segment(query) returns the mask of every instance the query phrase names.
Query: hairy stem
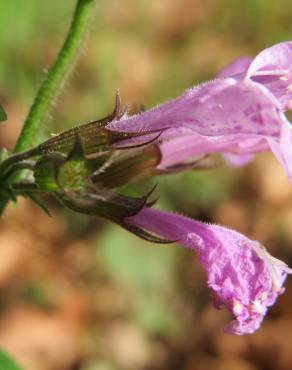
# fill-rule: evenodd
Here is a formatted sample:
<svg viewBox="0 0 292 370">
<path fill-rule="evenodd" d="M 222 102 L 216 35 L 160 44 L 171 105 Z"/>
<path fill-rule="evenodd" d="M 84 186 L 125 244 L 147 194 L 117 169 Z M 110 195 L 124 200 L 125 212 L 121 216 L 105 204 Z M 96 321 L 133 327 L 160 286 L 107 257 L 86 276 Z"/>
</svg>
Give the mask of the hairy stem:
<svg viewBox="0 0 292 370">
<path fill-rule="evenodd" d="M 14 152 L 24 151 L 34 146 L 42 141 L 40 130 L 44 124 L 70 73 L 75 65 L 79 55 L 83 40 L 87 30 L 90 17 L 91 17 L 94 0 L 78 0 L 71 25 L 66 39 L 54 63 L 49 70 L 42 83 L 25 122 L 21 133 L 14 149 Z"/>
<path fill-rule="evenodd" d="M 14 153 L 22 152 L 31 148 L 42 141 L 42 135 L 39 134 L 43 129 L 47 119 L 62 89 L 78 59 L 84 38 L 88 29 L 89 22 L 92 14 L 94 4 L 94 0 L 77 0 L 77 4 L 75 10 L 69 31 L 64 43 L 54 63 L 47 73 L 38 91 L 30 110 L 14 149 Z M 0 201 L 0 214 L 2 214 L 9 199 L 5 196 L 1 194 Z M 15 180 L 20 178 L 21 174 L 17 174 Z"/>
</svg>

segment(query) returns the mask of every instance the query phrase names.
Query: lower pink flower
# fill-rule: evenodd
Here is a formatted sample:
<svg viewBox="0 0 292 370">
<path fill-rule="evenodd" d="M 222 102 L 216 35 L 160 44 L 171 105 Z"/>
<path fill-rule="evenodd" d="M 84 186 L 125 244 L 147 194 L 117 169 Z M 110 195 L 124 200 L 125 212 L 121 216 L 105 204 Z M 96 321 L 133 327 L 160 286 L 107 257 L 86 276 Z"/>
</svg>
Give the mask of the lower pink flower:
<svg viewBox="0 0 292 370">
<path fill-rule="evenodd" d="M 156 209 L 144 208 L 136 215 L 127 219 L 128 223 L 142 228 L 165 238 L 177 241 L 186 247 L 196 251 L 201 263 L 208 275 L 208 285 L 214 293 L 214 303 L 217 308 L 224 306 L 233 314 L 234 318 L 226 327 L 224 331 L 239 335 L 250 334 L 256 331 L 260 326 L 269 306 L 273 305 L 279 295 L 284 292 L 283 284 L 288 274 L 292 272 L 285 263 L 271 256 L 259 242 L 251 240 L 239 233 L 221 226 L 202 223 L 180 215 L 164 212 Z"/>
</svg>

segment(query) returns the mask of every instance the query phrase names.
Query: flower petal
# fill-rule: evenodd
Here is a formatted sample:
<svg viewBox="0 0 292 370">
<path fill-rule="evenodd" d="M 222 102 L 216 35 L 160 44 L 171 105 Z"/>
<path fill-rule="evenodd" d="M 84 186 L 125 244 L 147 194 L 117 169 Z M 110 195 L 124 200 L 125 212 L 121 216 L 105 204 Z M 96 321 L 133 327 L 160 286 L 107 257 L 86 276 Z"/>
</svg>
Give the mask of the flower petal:
<svg viewBox="0 0 292 370">
<path fill-rule="evenodd" d="M 286 172 L 288 176 L 290 182 L 292 183 L 292 127 L 290 123 L 283 117 L 284 122 L 281 127 L 281 133 L 280 138 L 268 138 L 268 142 L 272 151 L 276 157 L 282 165 Z"/>
<path fill-rule="evenodd" d="M 251 57 L 245 56 L 246 57 L 241 57 L 237 59 L 228 65 L 219 73 L 218 77 L 221 78 L 231 77 L 239 75 L 244 74 L 246 73 L 253 59 Z"/>
<path fill-rule="evenodd" d="M 228 152 L 224 154 L 224 158 L 226 162 L 227 163 L 231 166 L 235 167 L 239 166 L 243 166 L 249 163 L 254 159 L 255 155 L 256 154 L 245 154 L 237 155 L 239 154 L 229 153 Z"/>
<path fill-rule="evenodd" d="M 107 128 L 111 130 L 118 130 L 121 132 L 139 132 L 155 130 L 165 130 L 159 138 L 164 139 L 169 130 L 174 128 L 178 129 L 187 128 L 199 134 L 206 136 L 226 135 L 236 133 L 242 133 L 277 136 L 280 132 L 279 125 L 279 106 L 277 101 L 269 91 L 262 86 L 247 79 L 239 82 L 232 78 L 218 79 L 194 89 L 187 90 L 182 96 L 176 99 L 145 112 L 122 120 L 110 123 Z"/>
<path fill-rule="evenodd" d="M 268 73 L 273 72 L 277 74 L 282 71 L 291 70 L 292 50 L 292 42 L 290 41 L 288 42 L 284 42 L 276 44 L 270 47 L 265 49 L 258 54 L 254 59 L 250 65 L 248 69 L 248 75 L 252 76 L 257 74 L 257 72 L 263 71 Z"/>
<path fill-rule="evenodd" d="M 161 170 L 177 165 L 180 163 L 188 161 L 199 156 L 201 156 L 218 153 L 223 153 L 228 163 L 234 165 L 243 165 L 257 153 L 260 152 L 269 150 L 269 146 L 265 138 L 260 138 L 254 135 L 236 135 L 204 136 L 195 133 L 185 134 L 186 135 L 165 141 L 160 144 L 160 149 L 162 158 L 157 168 Z"/>
<path fill-rule="evenodd" d="M 282 42 L 264 50 L 260 53 L 257 56 L 250 65 L 246 75 L 254 81 L 262 84 L 269 89 L 271 93 L 275 95 L 280 102 L 284 110 L 292 109 L 292 42 Z"/>
<path fill-rule="evenodd" d="M 253 241 L 235 231 L 216 225 L 204 224 L 183 216 L 148 208 L 144 208 L 136 215 L 127 219 L 129 223 L 166 238 L 176 240 L 186 247 L 194 250 L 198 253 L 199 259 L 208 275 L 208 286 L 214 291 L 217 309 L 224 304 L 235 318 L 226 328 L 228 332 L 240 335 L 253 333 L 259 328 L 269 306 L 273 305 L 277 298 L 284 290 L 283 285 L 288 273 L 292 272 L 282 261 L 277 260 L 270 255 L 259 242 Z"/>
</svg>

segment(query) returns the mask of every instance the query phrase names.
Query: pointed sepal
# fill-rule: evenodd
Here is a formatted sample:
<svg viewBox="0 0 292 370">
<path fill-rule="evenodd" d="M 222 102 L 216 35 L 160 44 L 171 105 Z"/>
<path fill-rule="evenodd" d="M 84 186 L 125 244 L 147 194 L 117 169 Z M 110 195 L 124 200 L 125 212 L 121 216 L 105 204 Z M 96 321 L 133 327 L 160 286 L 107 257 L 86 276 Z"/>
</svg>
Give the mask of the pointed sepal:
<svg viewBox="0 0 292 370">
<path fill-rule="evenodd" d="M 7 119 L 7 115 L 3 107 L 2 106 L 1 104 L 0 106 L 0 122 L 6 121 Z"/>
<path fill-rule="evenodd" d="M 58 195 L 58 199 L 66 206 L 71 209 L 78 212 L 91 215 L 103 217 L 119 225 L 138 236 L 144 239 L 152 242 L 166 244 L 174 241 L 165 239 L 134 225 L 127 221 L 127 218 L 134 216 L 147 206 L 150 197 L 153 191 L 153 188 L 149 193 L 141 197 L 132 197 L 111 192 L 100 191 L 85 193 L 72 193 L 68 192 Z"/>
</svg>

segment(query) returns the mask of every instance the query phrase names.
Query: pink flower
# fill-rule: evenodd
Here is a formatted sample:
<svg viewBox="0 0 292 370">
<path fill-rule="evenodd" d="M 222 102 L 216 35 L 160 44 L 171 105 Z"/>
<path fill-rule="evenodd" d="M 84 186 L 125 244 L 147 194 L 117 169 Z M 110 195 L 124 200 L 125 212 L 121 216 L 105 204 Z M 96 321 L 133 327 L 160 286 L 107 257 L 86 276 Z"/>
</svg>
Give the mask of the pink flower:
<svg viewBox="0 0 292 370">
<path fill-rule="evenodd" d="M 231 312 L 234 318 L 224 330 L 238 335 L 250 334 L 256 331 L 260 326 L 269 306 L 273 305 L 278 296 L 284 292 L 283 284 L 288 274 L 292 272 L 283 262 L 272 257 L 259 242 L 251 240 L 237 232 L 217 225 L 211 225 L 199 222 L 186 217 L 149 208 L 144 208 L 135 216 L 127 218 L 127 223 L 132 226 L 138 227 L 164 238 L 175 240 L 184 246 L 196 251 L 200 261 L 208 276 L 208 285 L 214 294 L 214 303 L 217 308 L 224 306 Z"/>
<path fill-rule="evenodd" d="M 284 42 L 262 51 L 255 59 L 241 58 L 225 68 L 215 80 L 188 90 L 181 96 L 176 99 L 145 112 L 110 123 L 107 128 L 111 130 L 138 132 L 157 130 L 164 130 L 159 138 L 162 157 L 158 170 L 165 170 L 198 157 L 214 153 L 224 153 L 227 160 L 234 165 L 243 164 L 250 160 L 257 152 L 272 150 L 286 171 L 291 182 L 292 176 L 291 124 L 284 115 L 284 111 L 292 107 L 292 42 Z M 133 141 L 151 139 L 151 134 L 147 137 L 129 139 Z"/>
</svg>

